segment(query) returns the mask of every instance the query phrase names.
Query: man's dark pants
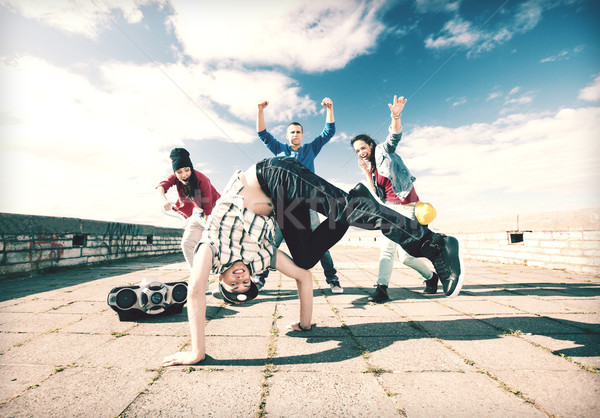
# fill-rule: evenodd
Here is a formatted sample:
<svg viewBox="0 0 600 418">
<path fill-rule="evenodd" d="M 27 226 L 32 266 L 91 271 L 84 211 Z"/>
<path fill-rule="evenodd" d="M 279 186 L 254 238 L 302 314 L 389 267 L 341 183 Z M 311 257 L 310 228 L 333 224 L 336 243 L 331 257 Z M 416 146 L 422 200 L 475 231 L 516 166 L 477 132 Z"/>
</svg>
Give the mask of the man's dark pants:
<svg viewBox="0 0 600 418">
<path fill-rule="evenodd" d="M 311 268 L 317 263 L 324 253 L 342 238 L 349 226 L 370 230 L 381 230 L 386 237 L 402 246 L 405 251 L 415 257 L 421 257 L 420 250 L 424 242 L 432 238 L 433 233 L 429 228 L 409 219 L 371 199 L 346 193 L 310 171 L 295 159 L 290 157 L 275 157 L 260 161 L 256 166 L 257 176 L 262 189 L 272 200 L 275 207 L 275 216 L 294 261 L 299 266 L 306 269 Z M 327 217 L 314 231 L 311 230 L 309 208 Z"/>
</svg>

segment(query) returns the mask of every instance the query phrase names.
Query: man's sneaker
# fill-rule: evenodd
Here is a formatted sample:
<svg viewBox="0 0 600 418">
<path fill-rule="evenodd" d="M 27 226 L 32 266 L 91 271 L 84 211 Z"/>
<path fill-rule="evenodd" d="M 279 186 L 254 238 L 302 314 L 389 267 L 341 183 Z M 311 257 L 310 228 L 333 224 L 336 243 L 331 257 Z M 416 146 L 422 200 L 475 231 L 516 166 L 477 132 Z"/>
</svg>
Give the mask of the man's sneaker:
<svg viewBox="0 0 600 418">
<path fill-rule="evenodd" d="M 265 281 L 265 280 L 261 278 L 257 278 L 259 279 L 254 280 L 255 285 L 256 285 L 258 290 L 260 291 L 264 286 L 266 282 Z"/>
<path fill-rule="evenodd" d="M 423 292 L 425 294 L 434 294 L 437 292 L 438 286 L 438 282 L 439 278 L 437 274 L 434 272 L 432 272 L 433 274 L 430 280 L 425 280 L 425 284 L 426 286 Z"/>
<path fill-rule="evenodd" d="M 379 303 L 390 299 L 387 292 L 387 288 L 388 286 L 380 284 L 377 284 L 376 289 L 372 296 L 368 299 L 371 301 L 377 303 Z"/>
<path fill-rule="evenodd" d="M 336 294 L 340 294 L 344 291 L 339 282 L 339 281 L 336 280 L 329 283 L 332 293 Z"/>
<path fill-rule="evenodd" d="M 218 299 L 223 299 L 223 297 L 219 289 L 218 284 L 217 286 L 212 292 L 212 296 Z"/>
<path fill-rule="evenodd" d="M 463 285 L 464 277 L 464 272 L 459 254 L 459 243 L 456 238 L 447 236 L 443 234 L 435 233 L 431 240 L 425 242 L 421 248 L 421 254 L 431 261 L 442 284 L 444 292 L 448 297 L 454 297 L 458 295 Z"/>
</svg>

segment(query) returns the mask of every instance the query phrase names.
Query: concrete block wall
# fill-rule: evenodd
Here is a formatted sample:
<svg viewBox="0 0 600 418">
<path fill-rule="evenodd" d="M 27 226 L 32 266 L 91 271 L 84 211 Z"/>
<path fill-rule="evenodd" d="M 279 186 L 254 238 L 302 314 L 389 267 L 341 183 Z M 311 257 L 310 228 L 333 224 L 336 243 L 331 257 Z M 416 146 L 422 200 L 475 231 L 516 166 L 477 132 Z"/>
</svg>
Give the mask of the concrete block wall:
<svg viewBox="0 0 600 418">
<path fill-rule="evenodd" d="M 437 220 L 432 223 L 431 229 L 457 237 L 462 244 L 462 254 L 467 259 L 524 265 L 600 275 L 600 208 L 570 211 L 537 213 L 453 223 L 442 223 Z M 380 233 L 368 231 L 352 230 L 343 239 L 343 244 L 361 246 L 378 246 L 380 241 Z"/>
<path fill-rule="evenodd" d="M 78 219 L 0 213 L 0 277 L 11 275 L 37 273 L 49 269 L 104 262 L 121 259 L 181 252 L 180 244 L 183 230 L 174 228 L 164 228 L 145 225 L 129 224 Z"/>
</svg>

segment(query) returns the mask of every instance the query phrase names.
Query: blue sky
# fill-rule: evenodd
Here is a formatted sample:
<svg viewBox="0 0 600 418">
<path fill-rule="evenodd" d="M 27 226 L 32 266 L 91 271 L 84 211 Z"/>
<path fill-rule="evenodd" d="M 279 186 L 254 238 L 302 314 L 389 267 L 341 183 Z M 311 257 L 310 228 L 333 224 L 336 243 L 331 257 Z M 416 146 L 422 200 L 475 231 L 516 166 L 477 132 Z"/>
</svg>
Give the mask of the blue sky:
<svg viewBox="0 0 600 418">
<path fill-rule="evenodd" d="M 420 197 L 438 208 L 438 223 L 537 212 L 600 207 L 600 145 L 600 2 L 589 0 L 499 0 L 313 1 L 70 0 L 0 0 L 0 139 L 2 212 L 72 217 L 170 226 L 174 221 L 162 214 L 153 188 L 171 172 L 168 153 L 175 146 L 189 149 L 195 168 L 205 173 L 220 190 L 236 168 L 243 169 L 270 154 L 256 136 L 256 104 L 265 99 L 271 103 L 264 113 L 268 130 L 283 141 L 286 124 L 295 119 L 304 125 L 306 142 L 320 133 L 326 117 L 319 103 L 324 96 L 333 99 L 337 133 L 316 159 L 316 173 L 347 190 L 362 178 L 348 140 L 361 132 L 383 141 L 387 132 L 390 103 L 394 94 L 410 98 L 403 113 L 404 136 L 398 151 L 417 179 L 415 186 Z"/>
</svg>

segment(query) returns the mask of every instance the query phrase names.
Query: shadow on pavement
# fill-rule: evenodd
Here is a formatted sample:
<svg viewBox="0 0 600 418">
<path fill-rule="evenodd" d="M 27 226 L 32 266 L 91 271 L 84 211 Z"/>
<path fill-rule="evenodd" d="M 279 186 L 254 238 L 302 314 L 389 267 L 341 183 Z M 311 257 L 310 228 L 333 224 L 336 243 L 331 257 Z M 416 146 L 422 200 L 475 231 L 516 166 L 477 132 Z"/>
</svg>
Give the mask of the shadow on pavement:
<svg viewBox="0 0 600 418">
<path fill-rule="evenodd" d="M 169 255 L 138 258 L 125 261 L 121 260 L 117 262 L 83 267 L 74 267 L 69 269 L 32 276 L 14 277 L 0 280 L 0 302 L 55 290 L 109 277 L 131 273 L 142 270 L 156 268 L 175 263 L 184 262 L 182 254 L 169 254 Z"/>
<path fill-rule="evenodd" d="M 487 340 L 504 337 L 518 329 L 518 334 L 530 334 L 541 335 L 572 342 L 579 347 L 556 351 L 554 354 L 562 354 L 575 357 L 587 357 L 600 356 L 600 330 L 590 330 L 590 324 L 567 320 L 559 320 L 543 317 L 510 316 L 481 319 L 461 319 L 442 321 L 390 322 L 349 325 L 342 327 L 316 327 L 310 332 L 298 332 L 290 331 L 284 334 L 292 338 L 305 339 L 307 343 L 319 343 L 325 341 L 340 341 L 336 348 L 320 352 L 303 355 L 253 359 L 220 359 L 207 354 L 206 359 L 199 365 L 206 366 L 259 366 L 271 362 L 276 365 L 284 365 L 341 362 L 353 357 L 358 357 L 362 354 L 357 348 L 357 339 L 361 340 L 362 348 L 370 352 L 380 350 L 398 341 L 407 341 L 422 338 L 442 338 L 446 341 L 466 341 Z M 465 330 L 476 330 L 468 335 L 465 335 Z"/>
</svg>

